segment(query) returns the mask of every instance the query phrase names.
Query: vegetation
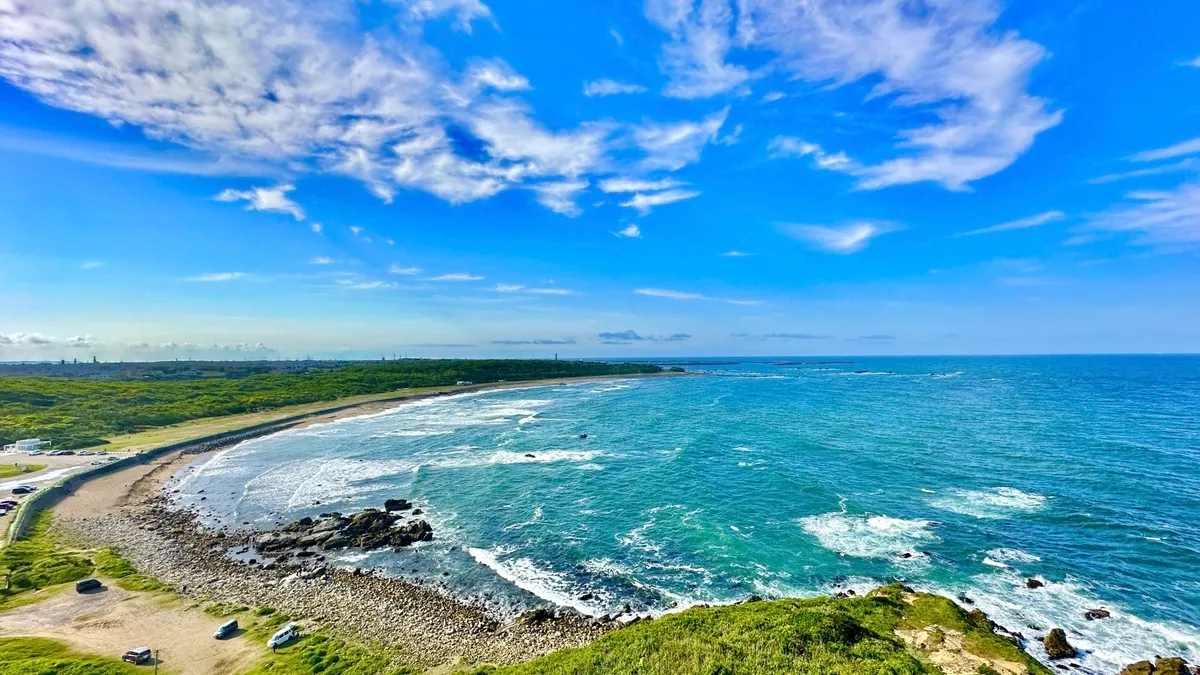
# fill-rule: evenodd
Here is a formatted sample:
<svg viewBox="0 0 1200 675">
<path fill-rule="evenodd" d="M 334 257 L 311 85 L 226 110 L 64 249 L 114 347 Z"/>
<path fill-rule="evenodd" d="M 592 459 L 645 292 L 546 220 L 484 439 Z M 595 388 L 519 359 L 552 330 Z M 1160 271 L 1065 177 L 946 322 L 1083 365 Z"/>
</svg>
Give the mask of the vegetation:
<svg viewBox="0 0 1200 675">
<path fill-rule="evenodd" d="M 171 587 L 151 577 L 141 574 L 128 562 L 120 557 L 118 550 L 112 547 L 106 547 L 99 550 L 96 554 L 94 560 L 97 573 L 113 579 L 119 586 L 127 590 L 152 592 L 157 591 L 171 591 Z"/>
<path fill-rule="evenodd" d="M 65 645 L 57 641 L 43 638 L 0 638 L 0 675 L 133 675 L 142 671 L 118 660 L 82 654 L 72 651 Z"/>
<path fill-rule="evenodd" d="M 387 647 L 368 648 L 319 632 L 304 636 L 268 656 L 246 675 L 416 675 L 421 671 L 392 665 L 399 652 Z M 292 619 L 286 615 L 270 612 L 268 619 L 248 630 L 248 635 L 254 640 L 265 640 L 272 632 Z"/>
<path fill-rule="evenodd" d="M 98 381 L 81 377 L 0 377 L 0 442 L 9 443 L 29 436 L 52 440 L 57 448 L 76 448 L 104 444 L 107 437 L 202 418 L 229 415 L 299 404 L 328 401 L 351 396 L 382 393 L 408 388 L 454 385 L 462 380 L 477 383 L 570 377 L 661 372 L 655 365 L 533 360 L 408 360 L 404 361 L 344 363 L 305 372 L 266 372 L 218 371 L 215 377 L 186 380 L 107 379 Z"/>
<path fill-rule="evenodd" d="M 11 465 L 0 465 L 0 479 L 10 478 L 28 473 L 39 471 L 45 468 L 45 465 L 31 464 L 19 464 L 15 463 Z"/>
<path fill-rule="evenodd" d="M 247 606 L 224 603 L 217 602 L 206 606 L 202 609 L 205 613 L 218 618 L 224 618 L 245 612 L 250 610 Z"/>
<path fill-rule="evenodd" d="M 92 561 L 73 553 L 63 552 L 53 539 L 49 532 L 51 521 L 48 511 L 37 515 L 26 537 L 0 549 L 0 574 L 6 581 L 0 591 L 0 609 L 15 604 L 20 595 L 27 592 L 76 581 L 88 577 L 93 571 Z"/>
<path fill-rule="evenodd" d="M 760 602 L 725 607 L 693 609 L 616 631 L 585 647 L 557 652 L 525 664 L 501 668 L 487 667 L 476 670 L 476 675 L 552 675 L 556 674 L 723 675 L 749 674 L 854 675 L 929 675 L 942 673 L 921 651 L 907 647 L 894 632 L 900 628 L 926 628 L 932 625 L 963 632 L 968 649 L 982 657 L 1003 659 L 1025 665 L 1031 675 L 1046 675 L 1050 672 L 1018 648 L 996 636 L 985 619 L 966 613 L 947 598 L 923 594 L 906 598 L 900 586 L 888 586 L 861 598 L 822 598 Z"/>
</svg>

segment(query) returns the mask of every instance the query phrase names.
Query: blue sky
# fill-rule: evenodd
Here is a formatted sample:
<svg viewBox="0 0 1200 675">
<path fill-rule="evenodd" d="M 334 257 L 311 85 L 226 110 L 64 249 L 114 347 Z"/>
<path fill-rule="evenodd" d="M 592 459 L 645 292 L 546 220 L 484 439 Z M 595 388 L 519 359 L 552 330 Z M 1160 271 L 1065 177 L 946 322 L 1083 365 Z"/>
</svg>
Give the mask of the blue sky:
<svg viewBox="0 0 1200 675">
<path fill-rule="evenodd" d="M 1198 351 L 1200 335 L 1200 5 L 1182 0 L 1153 3 L 947 0 L 658 0 L 600 3 L 457 0 L 328 1 L 41 0 L 0 9 L 0 360 L 99 356 L 103 359 L 436 356 L 1073 353 Z"/>
</svg>

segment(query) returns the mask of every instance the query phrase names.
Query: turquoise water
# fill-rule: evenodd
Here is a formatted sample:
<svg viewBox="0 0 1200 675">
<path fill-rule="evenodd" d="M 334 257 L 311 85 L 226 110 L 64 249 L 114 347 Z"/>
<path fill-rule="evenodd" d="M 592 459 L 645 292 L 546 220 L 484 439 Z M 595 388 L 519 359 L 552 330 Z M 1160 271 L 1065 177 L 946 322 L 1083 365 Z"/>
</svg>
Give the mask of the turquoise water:
<svg viewBox="0 0 1200 675">
<path fill-rule="evenodd" d="M 278 434 L 238 445 L 182 478 L 182 501 L 201 507 L 211 522 L 267 525 L 321 512 L 379 506 L 386 497 L 412 498 L 434 526 L 438 540 L 413 550 L 343 554 L 344 565 L 379 567 L 399 576 L 444 580 L 453 591 L 510 612 L 548 601 L 597 615 L 630 603 L 635 610 L 655 613 L 699 603 L 736 601 L 748 595 L 801 596 L 847 587 L 862 590 L 895 577 L 940 593 L 965 594 L 1002 624 L 1031 638 L 1061 626 L 1086 654 L 1080 662 L 1092 672 L 1111 673 L 1137 658 L 1178 654 L 1200 662 L 1200 357 L 963 358 L 873 358 L 834 363 L 797 359 L 688 366 L 701 376 L 593 382 L 466 395 L 420 402 L 383 413 Z M 1085 609 L 1109 608 L 1111 619 L 1086 622 Z M 1047 584 L 1033 591 L 1024 586 L 1031 575 Z"/>
</svg>

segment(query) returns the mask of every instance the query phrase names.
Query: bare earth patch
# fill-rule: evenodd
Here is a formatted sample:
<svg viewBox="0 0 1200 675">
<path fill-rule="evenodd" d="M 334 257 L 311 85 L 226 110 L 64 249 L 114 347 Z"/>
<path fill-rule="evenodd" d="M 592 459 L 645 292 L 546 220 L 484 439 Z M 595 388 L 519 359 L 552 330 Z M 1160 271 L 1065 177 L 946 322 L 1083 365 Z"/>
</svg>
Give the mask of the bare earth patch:
<svg viewBox="0 0 1200 675">
<path fill-rule="evenodd" d="M 923 629 L 913 630 L 897 629 L 896 634 L 908 645 L 921 651 L 927 658 L 947 675 L 975 675 L 981 665 L 986 665 L 1003 675 L 1024 675 L 1029 671 L 1024 664 L 997 658 L 985 658 L 972 653 L 963 646 L 963 633 L 935 625 Z"/>
</svg>

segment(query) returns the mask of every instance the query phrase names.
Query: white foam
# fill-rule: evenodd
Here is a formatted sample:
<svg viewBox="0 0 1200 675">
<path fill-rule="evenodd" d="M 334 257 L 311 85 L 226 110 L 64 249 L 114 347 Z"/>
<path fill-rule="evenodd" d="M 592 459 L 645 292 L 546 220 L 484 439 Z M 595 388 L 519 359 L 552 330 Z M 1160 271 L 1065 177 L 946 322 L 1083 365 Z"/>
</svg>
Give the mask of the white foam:
<svg viewBox="0 0 1200 675">
<path fill-rule="evenodd" d="M 495 452 L 488 458 L 487 463 L 494 464 L 544 463 L 565 461 L 586 462 L 602 455 L 601 451 L 572 451 L 559 450 L 555 451 L 542 451 L 526 453 L 502 451 Z"/>
<path fill-rule="evenodd" d="M 915 553 L 916 546 L 941 541 L 931 530 L 933 523 L 925 520 L 908 520 L 879 515 L 850 515 L 843 511 L 821 514 L 798 519 L 804 531 L 816 538 L 823 547 L 844 555 L 864 558 L 895 559 L 905 553 L 914 554 L 913 561 L 920 561 L 924 558 Z"/>
<path fill-rule="evenodd" d="M 1096 597 L 1089 588 L 1073 580 L 1058 581 L 1046 580 L 1044 586 L 1036 589 L 1026 588 L 1024 575 L 1015 570 L 1006 569 L 975 575 L 969 583 L 945 591 L 947 595 L 967 594 L 993 620 L 1010 630 L 1023 633 L 1027 639 L 1026 647 L 1043 662 L 1049 662 L 1038 638 L 1054 627 L 1062 627 L 1082 655 L 1073 661 L 1093 672 L 1114 673 L 1127 664 L 1156 656 L 1181 656 L 1193 663 L 1200 660 L 1200 630 L 1171 622 L 1146 621 Z M 1092 608 L 1105 608 L 1112 614 L 1109 618 L 1087 621 L 1083 613 Z"/>
<path fill-rule="evenodd" d="M 593 463 L 585 463 L 587 464 L 582 464 L 577 467 L 579 470 L 598 471 L 603 470 L 604 466 L 599 464 Z"/>
<path fill-rule="evenodd" d="M 542 599 L 559 606 L 570 607 L 588 616 L 596 616 L 604 613 L 603 607 L 593 602 L 580 601 L 576 598 L 586 590 L 596 597 L 605 597 L 603 590 L 585 589 L 565 575 L 537 567 L 535 563 L 527 558 L 514 558 L 501 561 L 499 557 L 507 554 L 506 549 L 485 550 L 477 548 L 468 548 L 467 552 L 479 563 L 494 571 L 500 577 L 520 588 Z"/>
<path fill-rule="evenodd" d="M 541 521 L 543 517 L 543 508 L 539 505 L 535 507 L 535 509 L 530 520 L 506 526 L 501 530 L 505 531 L 509 531 L 521 529 L 537 523 Z"/>
<path fill-rule="evenodd" d="M 994 487 L 981 490 L 952 489 L 949 495 L 937 497 L 929 500 L 930 505 L 937 508 L 982 519 L 1001 519 L 1024 513 L 1033 513 L 1045 508 L 1048 497 L 1034 493 L 1028 493 L 1012 487 Z"/>
</svg>

